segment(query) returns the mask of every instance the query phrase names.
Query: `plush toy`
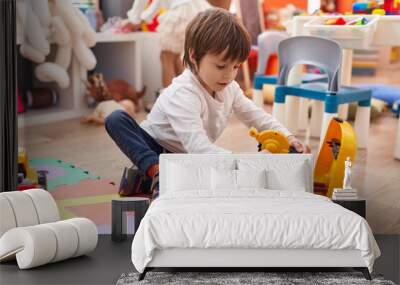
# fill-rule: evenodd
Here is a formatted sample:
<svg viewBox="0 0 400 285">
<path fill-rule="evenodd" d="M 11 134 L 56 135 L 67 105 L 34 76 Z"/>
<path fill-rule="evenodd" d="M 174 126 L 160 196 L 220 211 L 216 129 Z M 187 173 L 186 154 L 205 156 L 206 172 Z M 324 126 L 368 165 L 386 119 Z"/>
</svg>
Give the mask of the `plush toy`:
<svg viewBox="0 0 400 285">
<path fill-rule="evenodd" d="M 67 71 L 71 62 L 72 52 L 82 68 L 89 70 L 93 69 L 96 64 L 96 59 L 90 48 L 96 45 L 95 34 L 88 21 L 81 11 L 73 6 L 72 1 L 58 0 L 17 0 L 17 24 L 22 32 L 23 30 L 22 41 L 20 48 L 20 52 L 22 56 L 38 64 L 35 70 L 35 74 L 38 79 L 45 82 L 56 82 L 61 89 L 69 88 L 70 83 L 70 79 Z M 50 43 L 55 43 L 57 47 L 54 63 L 46 62 L 46 58 L 50 52 Z"/>
<path fill-rule="evenodd" d="M 86 95 L 89 100 L 93 100 L 96 102 L 100 102 L 110 100 L 114 100 L 117 102 L 127 99 L 131 100 L 133 103 L 135 112 L 139 111 L 140 99 L 144 96 L 146 88 L 144 87 L 140 92 L 136 92 L 136 91 L 129 83 L 124 80 L 118 79 L 105 82 L 103 75 L 99 73 L 96 73 L 91 76 L 84 83 L 86 86 Z"/>
<path fill-rule="evenodd" d="M 108 100 L 100 102 L 96 107 L 93 113 L 89 114 L 89 115 L 84 117 L 81 119 L 81 123 L 87 123 L 104 124 L 106 117 L 116 110 L 123 110 L 129 114 L 131 116 L 133 116 L 135 112 L 136 112 L 134 103 L 130 100 L 129 99 L 125 99 L 118 102 L 114 100 Z"/>
</svg>

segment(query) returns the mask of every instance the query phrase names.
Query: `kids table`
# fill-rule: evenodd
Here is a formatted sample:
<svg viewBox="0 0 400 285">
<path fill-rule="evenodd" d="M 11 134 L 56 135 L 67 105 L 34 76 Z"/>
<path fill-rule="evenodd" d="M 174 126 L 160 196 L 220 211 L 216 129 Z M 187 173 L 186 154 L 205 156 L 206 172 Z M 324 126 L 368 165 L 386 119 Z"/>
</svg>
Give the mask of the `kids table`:
<svg viewBox="0 0 400 285">
<path fill-rule="evenodd" d="M 347 20 L 364 17 L 368 19 L 368 23 L 364 26 L 337 26 L 321 25 L 326 18 L 339 17 L 339 16 L 296 16 L 286 24 L 288 31 L 291 36 L 310 35 L 325 37 L 336 41 L 342 46 L 343 50 L 341 77 L 342 85 L 350 85 L 351 81 L 352 56 L 354 49 L 365 49 L 383 46 L 400 46 L 400 16 L 362 15 L 353 15 L 349 16 L 341 16 Z M 296 133 L 307 125 L 306 101 L 289 95 L 286 105 L 285 120 L 285 124 L 292 132 Z M 295 68 L 289 77 L 288 84 L 295 84 L 300 82 L 301 67 Z M 367 144 L 368 133 L 357 133 L 357 126 L 356 131 L 358 138 L 358 148 L 366 148 Z M 400 118 L 399 120 L 395 150 L 395 157 L 400 159 Z M 318 123 L 311 121 L 311 135 L 319 136 Z M 313 102 L 313 111 L 322 115 L 323 106 L 318 102 Z M 347 106 L 345 105 L 339 109 L 339 118 L 347 119 Z M 326 121 L 331 118 L 325 118 Z"/>
</svg>

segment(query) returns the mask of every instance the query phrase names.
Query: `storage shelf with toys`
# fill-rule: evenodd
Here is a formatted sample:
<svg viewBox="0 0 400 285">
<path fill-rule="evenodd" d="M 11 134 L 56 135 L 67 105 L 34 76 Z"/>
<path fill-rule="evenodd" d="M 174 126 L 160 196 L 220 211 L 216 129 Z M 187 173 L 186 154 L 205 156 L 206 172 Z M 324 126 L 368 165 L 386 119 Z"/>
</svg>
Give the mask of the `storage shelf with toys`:
<svg viewBox="0 0 400 285">
<path fill-rule="evenodd" d="M 33 64 L 28 66 L 28 70 L 20 67 L 19 72 L 31 82 L 19 90 L 18 98 L 20 105 L 19 111 L 23 110 L 21 96 L 27 105 L 32 107 L 25 112 L 18 115 L 18 126 L 22 127 L 68 119 L 86 113 L 87 109 L 84 103 L 83 93 L 85 89 L 82 81 L 86 79 L 87 70 L 92 70 L 96 65 L 96 59 L 91 50 L 96 43 L 94 36 L 95 32 L 87 19 L 80 9 L 76 8 L 72 1 L 40 1 L 36 2 L 20 1 L 17 6 L 16 12 L 17 33 L 16 37 L 18 53 Z M 17 83 L 22 87 L 26 82 L 22 80 Z"/>
<path fill-rule="evenodd" d="M 53 92 L 57 94 L 57 100 L 54 102 L 49 107 L 33 109 L 29 109 L 22 113 L 18 114 L 18 127 L 21 128 L 36 125 L 66 120 L 82 116 L 88 113 L 89 111 L 84 101 L 84 92 L 85 86 L 83 85 L 81 80 L 82 76 L 86 76 L 80 69 L 82 68 L 76 60 L 77 59 L 72 59 L 72 63 L 68 71 L 70 78 L 70 86 L 65 89 L 61 89 L 53 83 L 39 83 L 40 88 L 44 87 L 49 92 L 55 91 Z M 38 90 L 36 83 L 34 89 Z"/>
<path fill-rule="evenodd" d="M 146 86 L 146 93 L 145 100 L 151 101 L 154 100 L 153 95 L 161 87 L 161 71 L 159 59 L 159 48 L 156 43 L 158 42 L 159 34 L 152 32 L 136 32 L 124 34 L 100 33 L 95 33 L 96 46 L 92 49 L 97 59 L 96 71 L 104 73 L 105 77 L 110 79 L 121 78 L 125 79 L 134 86 L 136 90 L 142 90 L 143 86 Z M 83 78 L 86 78 L 86 71 L 73 56 L 72 62 L 68 71 L 71 81 L 71 85 L 67 88 L 62 90 L 56 87 L 54 88 L 59 94 L 59 101 L 56 106 L 44 109 L 31 110 L 18 116 L 18 127 L 24 127 L 76 118 L 87 114 L 90 110 L 87 106 L 84 96 L 86 86 L 83 83 Z M 21 45 L 21 36 L 17 36 L 17 43 Z M 110 52 L 115 55 L 110 57 Z M 51 83 L 50 86 L 55 87 Z"/>
<path fill-rule="evenodd" d="M 72 57 L 70 66 L 68 70 L 68 73 L 70 77 L 70 87 L 63 89 L 60 88 L 54 83 L 39 82 L 34 79 L 34 90 L 43 89 L 57 94 L 57 100 L 51 104 L 53 106 L 31 109 L 26 107 L 23 113 L 18 114 L 18 127 L 21 128 L 36 125 L 66 120 L 82 116 L 88 113 L 88 109 L 85 104 L 83 96 L 85 87 L 82 83 L 81 77 L 86 75 L 77 61 L 76 58 Z M 17 49 L 19 50 L 22 43 L 22 34 L 17 32 Z M 52 53 L 55 48 L 52 41 L 51 44 Z M 32 72 L 38 64 L 33 63 Z M 50 55 L 51 57 L 55 55 Z"/>
</svg>

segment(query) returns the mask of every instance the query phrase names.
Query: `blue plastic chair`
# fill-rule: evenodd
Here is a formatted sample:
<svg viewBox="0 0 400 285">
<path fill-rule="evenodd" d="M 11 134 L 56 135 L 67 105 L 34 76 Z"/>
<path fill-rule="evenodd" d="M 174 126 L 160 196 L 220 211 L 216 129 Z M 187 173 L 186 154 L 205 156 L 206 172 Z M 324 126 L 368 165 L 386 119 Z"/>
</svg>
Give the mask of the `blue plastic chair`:
<svg viewBox="0 0 400 285">
<path fill-rule="evenodd" d="M 341 47 L 334 41 L 323 38 L 307 36 L 300 36 L 287 39 L 280 42 L 278 50 L 279 64 L 280 64 L 279 75 L 274 100 L 273 113 L 278 119 L 283 120 L 285 116 L 284 111 L 285 101 L 287 96 L 294 96 L 322 101 L 324 102 L 324 113 L 322 121 L 321 133 L 320 138 L 323 140 L 325 132 L 331 118 L 337 117 L 338 109 L 339 105 L 354 102 L 358 102 L 358 107 L 355 122 L 355 129 L 358 139 L 358 147 L 366 147 L 369 127 L 371 96 L 371 90 L 360 88 L 340 85 L 340 72 L 342 57 Z M 326 73 L 328 79 L 328 83 L 305 83 L 288 86 L 287 83 L 288 74 L 293 67 L 300 64 L 316 66 L 322 68 Z"/>
</svg>

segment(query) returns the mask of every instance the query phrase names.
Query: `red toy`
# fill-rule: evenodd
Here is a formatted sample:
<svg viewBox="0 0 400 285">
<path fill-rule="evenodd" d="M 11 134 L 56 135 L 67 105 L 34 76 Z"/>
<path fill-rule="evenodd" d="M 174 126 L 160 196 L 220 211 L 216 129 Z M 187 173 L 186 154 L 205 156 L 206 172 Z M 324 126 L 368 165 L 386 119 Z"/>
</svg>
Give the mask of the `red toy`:
<svg viewBox="0 0 400 285">
<path fill-rule="evenodd" d="M 17 90 L 17 110 L 19 114 L 22 113 L 26 112 L 25 111 L 25 108 L 21 98 L 21 95 L 19 90 Z"/>
<path fill-rule="evenodd" d="M 345 25 L 346 23 L 345 19 L 342 17 L 337 18 L 327 19 L 324 24 L 327 25 Z"/>
<path fill-rule="evenodd" d="M 384 10 L 386 11 L 386 15 L 400 15 L 400 0 L 385 0 L 384 3 Z"/>
</svg>

